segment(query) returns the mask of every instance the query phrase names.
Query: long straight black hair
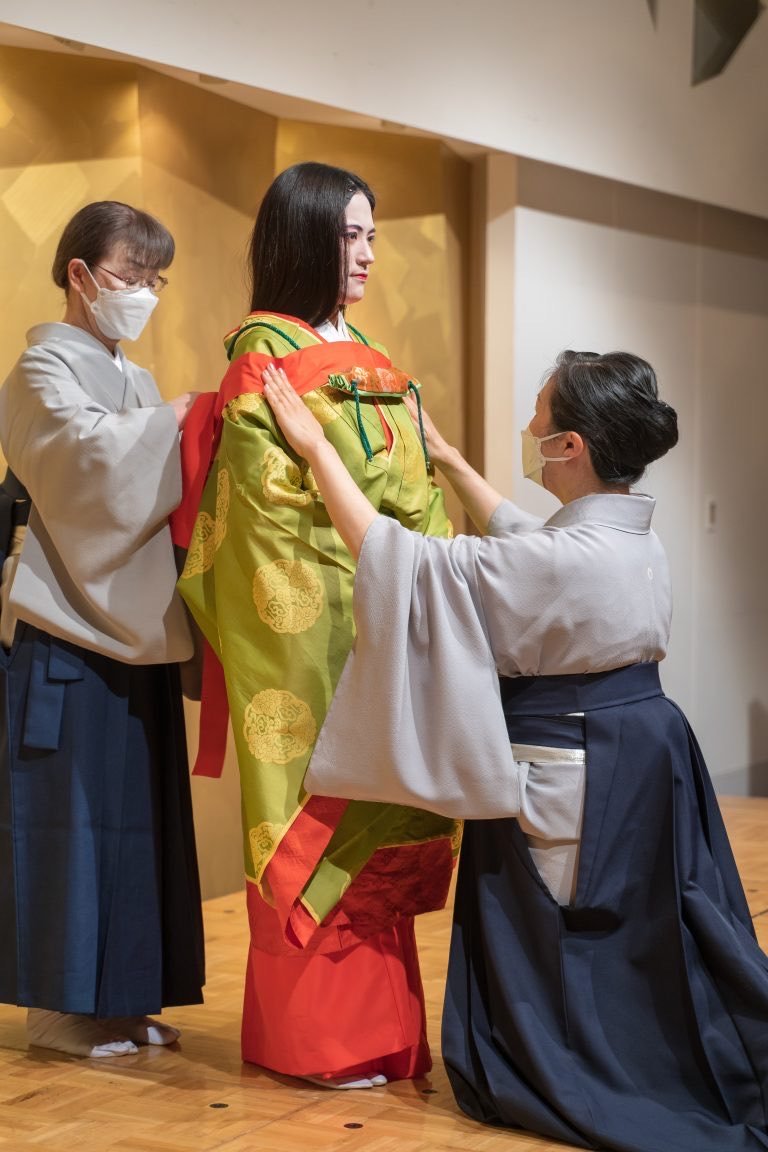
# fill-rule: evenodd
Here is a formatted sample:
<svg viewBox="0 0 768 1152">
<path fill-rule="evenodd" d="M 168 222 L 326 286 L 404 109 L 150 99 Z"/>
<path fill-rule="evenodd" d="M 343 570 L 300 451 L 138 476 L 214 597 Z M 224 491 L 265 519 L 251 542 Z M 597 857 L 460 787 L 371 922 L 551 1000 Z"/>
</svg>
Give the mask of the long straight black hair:
<svg viewBox="0 0 768 1152">
<path fill-rule="evenodd" d="M 322 323 L 337 311 L 346 278 L 346 246 L 341 243 L 345 224 L 345 209 L 357 192 L 364 193 L 373 211 L 376 199 L 368 185 L 352 172 L 316 162 L 305 162 L 290 167 L 277 176 L 269 188 L 259 209 L 250 243 L 252 286 L 251 311 L 271 311 L 300 318 L 312 326 Z"/>
</svg>

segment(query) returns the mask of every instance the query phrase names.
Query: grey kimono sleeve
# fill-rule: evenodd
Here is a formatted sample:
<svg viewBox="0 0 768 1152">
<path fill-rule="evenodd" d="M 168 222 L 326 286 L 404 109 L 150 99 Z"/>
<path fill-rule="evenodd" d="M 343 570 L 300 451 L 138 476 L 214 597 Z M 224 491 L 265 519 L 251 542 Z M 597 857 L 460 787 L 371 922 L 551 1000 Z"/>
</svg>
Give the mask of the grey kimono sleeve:
<svg viewBox="0 0 768 1152">
<path fill-rule="evenodd" d="M 544 525 L 544 521 L 540 518 L 523 510 L 509 500 L 502 500 L 493 513 L 488 523 L 487 534 L 496 537 L 500 537 L 538 530 Z"/>
<path fill-rule="evenodd" d="M 519 809 L 519 786 L 501 705 L 497 673 L 488 640 L 475 574 L 478 540 L 468 536 L 450 541 L 420 536 L 381 516 L 368 529 L 357 569 L 354 593 L 356 641 L 343 672 L 304 781 L 308 791 L 320 794 L 411 805 L 456 818 L 480 818 L 516 814 Z"/>
<path fill-rule="evenodd" d="M 33 512 L 10 597 L 18 617 L 72 641 L 123 660 L 149 663 L 188 659 L 192 644 L 183 611 L 175 592 L 176 574 L 167 518 L 181 497 L 181 477 L 176 420 L 173 411 L 157 397 L 157 405 L 110 411 L 82 390 L 70 368 L 48 349 L 33 346 L 24 354 L 1 391 L 0 402 L 0 440 L 10 467 L 31 494 Z"/>
</svg>

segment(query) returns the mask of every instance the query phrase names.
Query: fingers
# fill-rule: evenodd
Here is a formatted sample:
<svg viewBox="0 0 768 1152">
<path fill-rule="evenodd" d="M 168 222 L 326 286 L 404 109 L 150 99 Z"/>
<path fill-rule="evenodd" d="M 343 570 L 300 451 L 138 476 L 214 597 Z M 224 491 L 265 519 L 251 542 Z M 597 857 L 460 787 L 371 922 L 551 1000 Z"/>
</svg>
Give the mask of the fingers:
<svg viewBox="0 0 768 1152">
<path fill-rule="evenodd" d="M 262 380 L 265 390 L 265 394 L 269 397 L 273 396 L 279 400 L 295 395 L 294 391 L 291 386 L 283 369 L 271 364 L 262 371 Z"/>
<path fill-rule="evenodd" d="M 414 425 L 418 428 L 422 424 L 428 439 L 433 428 L 432 422 L 422 406 L 421 413 L 421 422 L 419 415 L 419 409 L 416 401 L 412 393 L 404 397 L 404 401 Z"/>
<path fill-rule="evenodd" d="M 278 382 L 282 379 L 287 379 L 285 376 L 284 370 L 271 363 L 265 367 L 262 373 L 262 379 L 265 384 L 270 383 Z"/>
<path fill-rule="evenodd" d="M 410 393 L 402 398 L 414 423 L 418 426 L 419 422 L 419 407 L 412 393 Z M 421 419 L 425 427 L 428 432 L 431 425 L 430 417 L 422 405 L 421 414 Z"/>
<path fill-rule="evenodd" d="M 412 394 L 410 393 L 402 398 L 414 425 L 418 428 L 419 424 L 419 416 L 417 404 Z"/>
</svg>

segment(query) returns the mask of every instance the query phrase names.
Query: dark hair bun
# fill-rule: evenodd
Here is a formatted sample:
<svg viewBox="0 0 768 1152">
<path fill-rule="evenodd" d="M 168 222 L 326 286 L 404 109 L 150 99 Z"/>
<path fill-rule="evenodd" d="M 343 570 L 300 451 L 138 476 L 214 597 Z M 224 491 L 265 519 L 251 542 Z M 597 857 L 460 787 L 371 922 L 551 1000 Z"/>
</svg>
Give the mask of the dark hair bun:
<svg viewBox="0 0 768 1152">
<path fill-rule="evenodd" d="M 553 387 L 550 402 L 553 421 L 557 429 L 577 431 L 587 442 L 595 472 L 605 483 L 632 484 L 639 480 L 647 466 L 665 454 L 678 440 L 677 414 L 671 406 L 659 398 L 656 377 L 652 366 L 641 358 L 624 351 L 605 354 L 566 351 L 559 356 L 552 375 Z"/>
</svg>

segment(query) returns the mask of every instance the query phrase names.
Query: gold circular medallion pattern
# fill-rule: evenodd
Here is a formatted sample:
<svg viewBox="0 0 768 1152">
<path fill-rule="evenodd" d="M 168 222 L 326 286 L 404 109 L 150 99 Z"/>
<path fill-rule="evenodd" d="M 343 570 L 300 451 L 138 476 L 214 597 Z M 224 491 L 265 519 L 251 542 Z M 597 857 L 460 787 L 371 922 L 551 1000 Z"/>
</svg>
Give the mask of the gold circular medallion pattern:
<svg viewBox="0 0 768 1152">
<path fill-rule="evenodd" d="M 260 619 L 276 633 L 297 634 L 306 631 L 313 626 L 322 613 L 325 600 L 323 586 L 311 566 L 303 560 L 281 560 L 257 568 L 253 581 L 253 597 Z"/>
<path fill-rule="evenodd" d="M 212 564 L 215 551 L 215 526 L 213 518 L 206 511 L 200 511 L 197 517 L 184 568 L 182 574 L 182 578 L 189 579 L 204 573 Z"/>
<path fill-rule="evenodd" d="M 221 467 L 218 472 L 217 481 L 216 516 L 214 535 L 215 549 L 219 548 L 226 535 L 230 501 L 230 480 L 229 473 L 226 467 Z"/>
<path fill-rule="evenodd" d="M 228 415 L 233 421 L 237 422 L 243 413 L 252 413 L 256 412 L 266 404 L 264 397 L 258 393 L 253 392 L 249 393 L 244 393 L 232 399 L 227 406 L 226 411 Z"/>
<path fill-rule="evenodd" d="M 225 467 L 220 467 L 217 476 L 217 487 L 215 519 L 203 510 L 198 515 L 191 541 L 182 577 L 188 579 L 206 572 L 212 566 L 216 550 L 220 547 L 226 535 L 230 500 L 230 486 L 229 473 Z"/>
<path fill-rule="evenodd" d="M 339 418 L 339 414 L 336 409 L 338 401 L 335 405 L 323 388 L 309 393 L 303 397 L 305 405 L 316 418 L 320 424 L 324 426 Z"/>
<path fill-rule="evenodd" d="M 285 764 L 307 752 L 315 740 L 317 729 L 316 722 L 308 705 L 288 690 L 266 689 L 256 694 L 245 708 L 243 731 L 249 750 L 255 759 L 271 764 Z"/>
<path fill-rule="evenodd" d="M 303 470 L 303 485 L 306 490 L 316 496 L 319 495 L 319 490 L 310 466 L 306 466 Z"/>
<path fill-rule="evenodd" d="M 312 502 L 312 495 L 302 488 L 300 469 L 282 449 L 271 445 L 264 453 L 262 472 L 262 485 L 265 498 L 272 504 L 302 507 Z"/>
<path fill-rule="evenodd" d="M 264 821 L 249 830 L 249 843 L 256 880 L 260 879 L 273 853 L 281 830 L 281 826 L 267 821 Z"/>
</svg>

